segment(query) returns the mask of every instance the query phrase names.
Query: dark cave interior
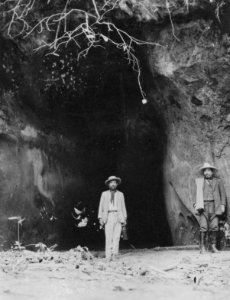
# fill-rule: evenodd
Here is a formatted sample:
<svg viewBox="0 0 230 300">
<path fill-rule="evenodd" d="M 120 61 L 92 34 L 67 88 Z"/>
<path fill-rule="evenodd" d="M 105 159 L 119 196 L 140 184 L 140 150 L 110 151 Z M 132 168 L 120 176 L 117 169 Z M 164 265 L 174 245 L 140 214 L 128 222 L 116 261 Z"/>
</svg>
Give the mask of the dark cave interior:
<svg viewBox="0 0 230 300">
<path fill-rule="evenodd" d="M 87 58 L 80 63 L 73 64 L 73 72 L 77 73 L 75 85 L 76 89 L 72 87 L 67 88 L 65 84 L 53 84 L 47 89 L 43 88 L 42 76 L 49 74 L 54 63 L 58 66 L 62 58 L 52 58 L 48 60 L 36 56 L 26 62 L 14 64 L 15 55 L 11 62 L 17 77 L 15 81 L 19 83 L 18 100 L 23 112 L 27 111 L 33 123 L 40 127 L 43 132 L 55 131 L 71 140 L 76 146 L 69 156 L 60 148 L 56 154 L 57 159 L 69 169 L 73 175 L 80 174 L 82 184 L 78 186 L 68 186 L 55 200 L 55 207 L 54 212 L 57 219 L 54 223 L 35 221 L 33 226 L 44 243 L 48 243 L 47 238 L 47 231 L 56 232 L 60 248 L 65 249 L 73 247 L 79 244 L 94 247 L 104 247 L 104 233 L 98 229 L 97 212 L 101 192 L 106 189 L 104 182 L 109 175 L 116 175 L 122 178 L 121 190 L 125 195 L 128 214 L 128 226 L 129 242 L 136 247 L 148 247 L 168 245 L 172 244 L 170 230 L 168 224 L 164 202 L 163 169 L 164 156 L 167 145 L 167 137 L 165 125 L 160 113 L 154 105 L 154 99 L 150 99 L 146 105 L 142 105 L 142 100 L 137 82 L 137 74 L 118 51 L 103 51 L 93 50 Z M 72 216 L 73 208 L 79 206 L 86 208 L 89 219 L 89 225 L 85 228 L 77 228 Z M 25 223 L 22 229 L 22 240 L 28 241 L 31 234 L 29 229 L 30 225 Z M 7 76 L 2 84 L 8 88 L 14 88 L 9 83 L 11 78 Z M 34 205 L 39 209 L 39 203 L 43 201 L 39 195 L 34 200 Z M 147 87 L 153 80 L 148 73 Z M 13 233 L 15 228 L 11 225 L 10 229 Z M 31 78 L 28 86 L 28 78 Z"/>
<path fill-rule="evenodd" d="M 62 220 L 59 225 L 62 237 L 61 239 L 64 247 L 71 247 L 77 243 L 89 245 L 103 245 L 103 232 L 95 230 L 93 226 L 84 229 L 74 227 L 74 220 L 69 217 L 74 205 L 77 206 L 79 202 L 88 209 L 90 217 L 95 221 L 101 192 L 106 189 L 104 182 L 107 177 L 114 174 L 122 178 L 121 189 L 125 195 L 128 214 L 128 230 L 130 241 L 136 247 L 150 247 L 160 245 L 171 245 L 171 240 L 164 203 L 163 178 L 162 170 L 165 150 L 167 139 L 164 122 L 157 111 L 153 103 L 142 104 L 140 93 L 138 89 L 136 74 L 127 63 L 118 64 L 114 63 L 101 74 L 100 62 L 97 68 L 94 64 L 94 70 L 87 82 L 88 87 L 79 107 L 79 100 L 69 98 L 70 107 L 66 106 L 65 115 L 73 114 L 64 121 L 64 125 L 75 134 L 80 134 L 80 146 L 82 150 L 76 168 L 80 168 L 83 179 L 83 185 L 73 193 L 69 192 L 66 198 L 71 199 L 63 208 L 64 203 L 60 203 L 60 210 L 58 218 Z M 98 85 L 98 77 L 102 85 Z M 80 114 L 80 119 L 76 117 Z"/>
</svg>

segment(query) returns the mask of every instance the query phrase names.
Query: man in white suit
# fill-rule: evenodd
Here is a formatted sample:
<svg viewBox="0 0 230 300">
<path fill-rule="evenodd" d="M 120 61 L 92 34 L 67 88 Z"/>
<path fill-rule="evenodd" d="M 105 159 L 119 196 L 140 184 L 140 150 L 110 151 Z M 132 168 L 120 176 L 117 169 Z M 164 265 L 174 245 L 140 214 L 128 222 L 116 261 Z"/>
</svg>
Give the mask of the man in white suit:
<svg viewBox="0 0 230 300">
<path fill-rule="evenodd" d="M 115 176 L 110 176 L 105 182 L 106 186 L 108 186 L 108 190 L 102 193 L 99 206 L 98 217 L 101 226 L 105 228 L 105 252 L 107 260 L 111 260 L 117 256 L 119 251 L 119 243 L 121 234 L 122 226 L 126 226 L 127 215 L 124 197 L 123 193 L 117 190 L 118 185 L 121 183 L 121 179 Z"/>
</svg>

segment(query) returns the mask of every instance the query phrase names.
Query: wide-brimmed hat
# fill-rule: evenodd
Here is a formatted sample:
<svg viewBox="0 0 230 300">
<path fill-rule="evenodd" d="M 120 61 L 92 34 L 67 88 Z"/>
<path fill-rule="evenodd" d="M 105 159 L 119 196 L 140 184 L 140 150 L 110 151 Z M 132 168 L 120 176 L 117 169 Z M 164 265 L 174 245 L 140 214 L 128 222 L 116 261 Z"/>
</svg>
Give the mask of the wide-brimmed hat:
<svg viewBox="0 0 230 300">
<path fill-rule="evenodd" d="M 107 185 L 110 183 L 108 182 L 115 181 L 119 184 L 118 185 L 121 183 L 121 179 L 118 177 L 114 176 L 110 176 L 105 182 L 106 186 Z"/>
<path fill-rule="evenodd" d="M 206 169 L 211 169 L 215 171 L 218 169 L 214 166 L 206 162 L 205 162 L 201 168 L 200 169 L 201 172 L 205 170 Z"/>
</svg>

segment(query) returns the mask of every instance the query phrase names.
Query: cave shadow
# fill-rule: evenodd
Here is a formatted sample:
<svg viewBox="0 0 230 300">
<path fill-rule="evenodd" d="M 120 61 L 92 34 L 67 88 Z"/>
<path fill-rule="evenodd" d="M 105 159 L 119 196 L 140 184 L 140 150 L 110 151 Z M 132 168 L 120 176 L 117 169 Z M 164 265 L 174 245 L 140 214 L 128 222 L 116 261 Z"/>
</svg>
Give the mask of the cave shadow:
<svg viewBox="0 0 230 300">
<path fill-rule="evenodd" d="M 75 108 L 84 112 L 85 119 L 80 124 L 74 125 L 76 133 L 81 131 L 82 152 L 80 169 L 84 184 L 81 188 L 69 194 L 67 198 L 72 198 L 65 211 L 69 211 L 80 201 L 85 203 L 91 223 L 87 228 L 77 228 L 69 214 L 62 218 L 64 223 L 59 228 L 62 232 L 62 245 L 66 248 L 79 244 L 95 248 L 104 246 L 104 232 L 98 229 L 97 213 L 101 192 L 106 189 L 104 182 L 108 176 L 116 175 L 122 178 L 122 184 L 118 187 L 125 195 L 128 217 L 128 242 L 121 242 L 121 247 L 129 247 L 133 245 L 138 248 L 171 245 L 172 241 L 166 213 L 164 198 L 163 166 L 167 143 L 167 136 L 164 121 L 160 113 L 155 106 L 153 101 L 149 101 L 146 105 L 142 104 L 135 73 L 130 66 L 114 67 L 112 72 L 106 72 L 103 77 L 103 86 L 95 91 L 95 84 L 93 78 L 82 105 Z"/>
<path fill-rule="evenodd" d="M 51 86 L 48 91 L 44 90 L 42 95 L 38 96 L 34 91 L 34 85 L 30 90 L 35 99 L 42 97 L 41 108 L 36 101 L 32 108 L 40 118 L 42 131 L 48 132 L 53 130 L 61 136 L 63 135 L 76 145 L 76 149 L 65 153 L 59 148 L 55 154 L 59 164 L 65 165 L 62 170 L 64 178 L 66 169 L 70 170 L 71 177 L 81 177 L 81 186 L 67 185 L 64 191 L 58 190 L 55 201 L 55 214 L 57 220 L 50 230 L 47 224 L 38 234 L 38 238 L 44 235 L 49 231 L 57 233 L 59 247 L 65 249 L 70 248 L 79 244 L 94 247 L 104 247 L 104 232 L 98 229 L 97 213 L 101 192 L 106 189 L 104 182 L 109 175 L 116 175 L 122 178 L 122 183 L 119 188 L 125 195 L 128 217 L 128 228 L 129 242 L 136 247 L 147 247 L 171 245 L 172 243 L 170 230 L 168 224 L 164 198 L 163 166 L 167 144 L 167 134 L 164 119 L 155 102 L 150 96 L 146 105 L 142 105 L 142 100 L 137 82 L 137 75 L 127 61 L 116 53 L 107 51 L 105 58 L 99 56 L 94 52 L 87 57 L 87 65 L 83 65 L 80 70 L 86 70 L 85 81 L 79 85 L 84 91 L 80 93 L 67 90 L 66 87 Z M 80 200 L 85 206 L 91 223 L 85 228 L 77 228 L 72 216 L 73 208 Z M 23 101 L 25 107 L 28 108 L 30 95 L 26 88 L 26 80 L 23 79 L 21 98 L 28 94 Z M 41 199 L 34 198 L 33 208 L 39 215 L 42 204 Z M 29 236 L 35 235 L 32 229 L 30 233 L 28 228 Z M 42 88 L 37 82 L 36 88 Z M 34 224 L 35 230 L 39 225 Z M 80 68 L 78 64 L 74 68 Z M 88 87 L 83 89 L 84 84 Z"/>
</svg>

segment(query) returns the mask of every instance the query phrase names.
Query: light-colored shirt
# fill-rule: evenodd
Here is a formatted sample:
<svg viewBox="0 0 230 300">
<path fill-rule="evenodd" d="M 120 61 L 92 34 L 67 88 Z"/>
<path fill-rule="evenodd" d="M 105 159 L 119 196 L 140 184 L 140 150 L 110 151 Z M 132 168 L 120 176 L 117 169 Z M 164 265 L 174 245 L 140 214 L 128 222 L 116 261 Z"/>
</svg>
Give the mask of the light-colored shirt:
<svg viewBox="0 0 230 300">
<path fill-rule="evenodd" d="M 109 209 L 110 210 L 117 210 L 117 206 L 116 195 L 116 191 L 114 194 L 114 199 L 113 204 L 110 200 Z"/>
</svg>

